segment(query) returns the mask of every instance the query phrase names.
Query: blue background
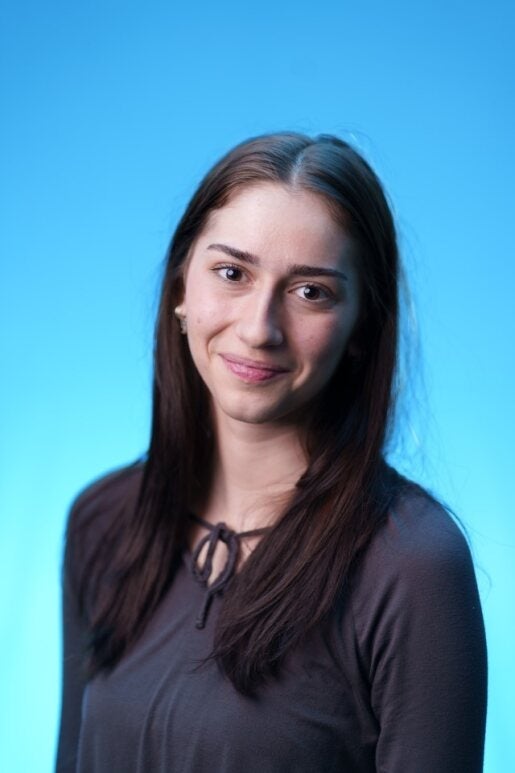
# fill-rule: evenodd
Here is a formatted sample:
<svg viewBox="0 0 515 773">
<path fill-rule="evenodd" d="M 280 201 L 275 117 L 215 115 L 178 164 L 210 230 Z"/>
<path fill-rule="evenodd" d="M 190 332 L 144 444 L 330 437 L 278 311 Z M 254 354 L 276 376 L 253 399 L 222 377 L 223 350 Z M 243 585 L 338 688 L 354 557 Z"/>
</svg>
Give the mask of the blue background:
<svg viewBox="0 0 515 773">
<path fill-rule="evenodd" d="M 512 2 L 407 1 L 331 2 L 190 3 L 74 2 L 4 0 L 1 7 L 1 208 L 0 555 L 0 767 L 12 773 L 52 769 L 60 696 L 59 570 L 65 514 L 75 492 L 99 473 L 133 459 L 146 448 L 149 425 L 152 333 L 162 258 L 173 227 L 200 177 L 222 152 L 249 135 L 287 128 L 313 133 L 332 132 L 351 140 L 375 166 L 392 197 L 415 310 L 405 316 L 411 337 L 406 433 L 394 456 L 400 466 L 439 494 L 464 520 L 472 541 L 487 628 L 490 658 L 490 694 L 486 762 L 487 773 L 515 770 L 513 739 L 515 612 L 515 535 L 512 497 L 514 408 L 513 310 L 514 135 L 514 14 Z"/>
</svg>

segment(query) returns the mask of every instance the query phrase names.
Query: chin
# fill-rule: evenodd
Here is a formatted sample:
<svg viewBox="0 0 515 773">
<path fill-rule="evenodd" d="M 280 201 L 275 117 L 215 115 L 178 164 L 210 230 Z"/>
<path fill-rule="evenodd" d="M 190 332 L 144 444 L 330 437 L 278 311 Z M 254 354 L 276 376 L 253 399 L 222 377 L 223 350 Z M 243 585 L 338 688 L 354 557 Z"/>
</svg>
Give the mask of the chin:
<svg viewBox="0 0 515 773">
<path fill-rule="evenodd" d="M 226 403 L 218 403 L 217 409 L 221 415 L 228 417 L 233 420 L 254 425 L 292 423 L 290 422 L 299 420 L 298 411 L 293 404 L 257 405 L 249 405 L 248 397 L 242 404 L 238 405 L 238 401 L 233 401 L 230 405 Z M 296 415 L 296 419 L 292 418 Z"/>
<path fill-rule="evenodd" d="M 259 425 L 276 422 L 280 419 L 275 412 L 263 410 L 251 410 L 247 409 L 238 411 L 237 409 L 233 408 L 228 410 L 222 409 L 222 413 L 233 420 L 245 423 Z"/>
</svg>

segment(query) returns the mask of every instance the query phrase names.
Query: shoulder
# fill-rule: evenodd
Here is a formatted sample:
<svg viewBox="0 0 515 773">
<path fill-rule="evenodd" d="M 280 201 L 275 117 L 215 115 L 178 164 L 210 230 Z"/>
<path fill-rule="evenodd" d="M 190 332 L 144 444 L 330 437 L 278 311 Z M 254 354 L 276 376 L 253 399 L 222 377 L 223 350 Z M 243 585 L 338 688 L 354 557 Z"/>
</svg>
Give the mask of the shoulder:
<svg viewBox="0 0 515 773">
<path fill-rule="evenodd" d="M 470 551 L 463 531 L 456 521 L 445 508 L 426 492 L 413 485 L 399 494 L 389 509 L 386 519 L 372 539 L 364 559 L 365 564 L 371 564 L 374 571 L 378 568 L 374 563 L 379 562 L 383 569 L 394 573 L 401 571 L 403 575 L 444 568 L 447 564 L 470 563 Z"/>
<path fill-rule="evenodd" d="M 143 477 L 144 462 L 138 461 L 132 464 L 109 472 L 89 483 L 76 495 L 69 509 L 66 523 L 65 538 L 64 563 L 63 567 L 65 578 L 77 592 L 81 577 L 86 570 L 99 546 L 103 545 L 107 548 L 109 541 L 109 533 L 123 523 L 123 516 L 136 507 Z"/>
<path fill-rule="evenodd" d="M 130 465 L 122 467 L 105 474 L 86 485 L 75 497 L 70 507 L 67 525 L 67 533 L 74 532 L 85 527 L 93 521 L 101 521 L 98 526 L 107 525 L 112 511 L 136 501 L 140 490 L 143 475 L 144 463 L 139 461 Z"/>
<path fill-rule="evenodd" d="M 356 653 L 370 688 L 370 702 L 381 726 L 377 757 L 385 760 L 404 759 L 403 769 L 441 770 L 443 758 L 454 761 L 444 764 L 445 770 L 465 770 L 464 758 L 473 760 L 465 769 L 478 769 L 477 760 L 481 758 L 486 698 L 487 659 L 485 632 L 471 552 L 462 530 L 448 512 L 430 496 L 414 486 L 395 501 L 384 522 L 369 544 L 354 574 L 343 634 Z"/>
<path fill-rule="evenodd" d="M 420 489 L 413 487 L 398 497 L 391 507 L 385 520 L 372 539 L 357 565 L 352 584 L 352 602 L 357 627 L 372 629 L 380 619 L 434 619 L 436 609 L 453 617 L 477 612 L 480 607 L 473 563 L 467 540 L 462 530 L 444 507 Z"/>
</svg>

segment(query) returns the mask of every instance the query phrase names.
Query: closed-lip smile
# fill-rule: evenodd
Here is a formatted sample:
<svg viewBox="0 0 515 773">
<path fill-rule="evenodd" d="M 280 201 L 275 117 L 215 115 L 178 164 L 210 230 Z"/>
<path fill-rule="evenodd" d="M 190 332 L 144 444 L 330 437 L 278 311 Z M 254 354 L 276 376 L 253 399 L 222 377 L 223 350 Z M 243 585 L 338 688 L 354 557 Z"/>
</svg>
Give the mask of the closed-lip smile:
<svg viewBox="0 0 515 773">
<path fill-rule="evenodd" d="M 283 373 L 288 372 L 288 368 L 273 363 L 251 360 L 251 359 L 230 354 L 221 353 L 220 355 L 226 366 L 234 375 L 247 382 L 260 382 L 269 380 Z"/>
</svg>

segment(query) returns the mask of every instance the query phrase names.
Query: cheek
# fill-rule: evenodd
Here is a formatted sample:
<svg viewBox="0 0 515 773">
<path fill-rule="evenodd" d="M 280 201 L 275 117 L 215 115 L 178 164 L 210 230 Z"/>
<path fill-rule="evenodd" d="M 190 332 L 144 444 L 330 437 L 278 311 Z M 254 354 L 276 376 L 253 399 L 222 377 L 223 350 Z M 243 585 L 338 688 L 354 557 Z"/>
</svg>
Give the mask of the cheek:
<svg viewBox="0 0 515 773">
<path fill-rule="evenodd" d="M 206 331 L 222 318 L 224 311 L 223 305 L 213 295 L 213 293 L 206 292 L 199 282 L 198 286 L 193 285 L 193 289 L 188 288 L 185 298 L 186 313 L 188 320 L 188 327 L 200 331 Z"/>
<path fill-rule="evenodd" d="M 315 330 L 310 326 L 306 326 L 305 330 L 300 332 L 297 343 L 300 352 L 312 362 L 313 366 L 318 367 L 328 367 L 335 366 L 343 354 L 350 336 L 350 332 L 345 325 L 339 324 L 335 325 L 334 320 L 321 321 Z"/>
<path fill-rule="evenodd" d="M 201 308 L 194 311 L 191 319 L 194 329 L 201 335 L 206 336 L 210 336 L 215 334 L 227 325 L 227 316 L 221 308 L 215 304 L 207 304 Z"/>
<path fill-rule="evenodd" d="M 188 323 L 188 335 L 190 348 L 196 359 L 204 357 L 208 354 L 220 334 L 226 330 L 229 320 L 228 311 L 220 301 L 207 296 L 196 298 L 192 296 L 188 300 L 186 311 Z"/>
</svg>

